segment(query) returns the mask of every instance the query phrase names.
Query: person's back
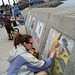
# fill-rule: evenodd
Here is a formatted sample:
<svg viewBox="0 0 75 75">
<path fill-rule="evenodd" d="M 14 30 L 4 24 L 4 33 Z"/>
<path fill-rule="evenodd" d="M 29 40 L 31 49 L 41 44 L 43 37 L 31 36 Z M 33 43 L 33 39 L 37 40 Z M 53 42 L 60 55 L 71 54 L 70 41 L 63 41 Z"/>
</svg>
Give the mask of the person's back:
<svg viewBox="0 0 75 75">
<path fill-rule="evenodd" d="M 55 50 L 52 50 L 51 54 L 50 52 L 50 57 L 47 59 L 43 60 L 39 60 L 34 56 L 33 55 L 30 50 L 31 49 L 33 48 L 33 39 L 31 35 L 27 34 L 20 34 L 20 33 L 16 35 L 14 40 L 14 44 L 15 48 L 13 50 L 9 52 L 9 55 L 7 60 L 9 61 L 7 62 L 10 62 L 9 70 L 8 71 L 8 75 L 46 75 L 48 74 L 44 71 L 48 69 L 46 68 L 49 68 L 51 65 L 53 61 L 53 58 L 55 54 Z"/>
<path fill-rule="evenodd" d="M 20 8 L 16 7 L 14 9 L 15 14 L 19 14 L 19 9 Z"/>
<path fill-rule="evenodd" d="M 26 49 L 21 45 L 19 45 L 17 49 L 13 49 L 11 53 L 10 51 L 10 54 L 8 60 L 10 63 L 9 70 L 8 71 L 8 75 L 34 75 L 34 72 L 32 72 L 28 70 L 27 69 L 26 63 L 27 63 L 23 57 L 22 58 L 21 53 L 23 56 L 24 54 L 27 59 L 29 54 L 25 51 L 22 49 Z M 21 70 L 24 69 L 24 71 Z M 19 53 L 19 51 L 20 51 L 20 52 Z M 30 55 L 30 57 L 31 57 L 31 56 Z"/>
<path fill-rule="evenodd" d="M 10 27 L 11 26 L 11 22 L 10 19 L 9 19 L 5 17 L 3 21 L 4 26 L 6 27 Z"/>
</svg>

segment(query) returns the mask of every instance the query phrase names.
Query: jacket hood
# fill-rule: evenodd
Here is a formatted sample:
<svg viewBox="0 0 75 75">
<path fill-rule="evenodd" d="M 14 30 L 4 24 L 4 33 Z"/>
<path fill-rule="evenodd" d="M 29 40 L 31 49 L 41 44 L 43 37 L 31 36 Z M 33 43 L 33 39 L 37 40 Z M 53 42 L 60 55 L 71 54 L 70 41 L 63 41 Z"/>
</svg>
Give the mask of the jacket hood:
<svg viewBox="0 0 75 75">
<path fill-rule="evenodd" d="M 24 46 L 20 44 L 20 46 L 19 44 L 15 50 L 15 48 L 9 52 L 9 54 L 7 60 L 8 62 L 12 62 L 16 57 L 22 53 L 26 52 L 26 50 Z"/>
</svg>

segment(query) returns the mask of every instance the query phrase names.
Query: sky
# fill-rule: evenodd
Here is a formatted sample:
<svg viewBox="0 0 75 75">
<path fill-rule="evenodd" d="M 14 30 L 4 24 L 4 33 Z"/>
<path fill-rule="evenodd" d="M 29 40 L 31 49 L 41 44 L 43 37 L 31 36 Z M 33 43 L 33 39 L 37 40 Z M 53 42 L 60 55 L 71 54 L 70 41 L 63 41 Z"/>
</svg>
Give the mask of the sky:
<svg viewBox="0 0 75 75">
<path fill-rule="evenodd" d="M 9 0 L 4 0 L 4 4 L 9 4 L 8 1 Z M 13 5 L 13 0 L 10 0 L 10 4 Z M 0 5 L 2 5 L 2 0 L 0 0 Z"/>
<path fill-rule="evenodd" d="M 62 2 L 65 2 L 57 7 L 75 7 L 75 0 L 67 0 Z"/>
</svg>

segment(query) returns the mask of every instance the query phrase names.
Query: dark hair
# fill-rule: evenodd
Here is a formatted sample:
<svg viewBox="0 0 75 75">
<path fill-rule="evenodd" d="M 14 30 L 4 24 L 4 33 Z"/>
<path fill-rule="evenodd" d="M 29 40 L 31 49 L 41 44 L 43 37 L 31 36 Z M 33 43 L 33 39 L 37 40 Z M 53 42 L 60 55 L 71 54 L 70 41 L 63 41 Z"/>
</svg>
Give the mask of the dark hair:
<svg viewBox="0 0 75 75">
<path fill-rule="evenodd" d="M 17 47 L 17 45 L 22 44 L 22 46 L 24 42 L 28 43 L 30 40 L 31 37 L 32 39 L 32 36 L 28 34 L 19 34 L 21 33 L 17 34 L 14 40 L 14 45 L 16 49 Z"/>
<path fill-rule="evenodd" d="M 5 17 L 10 15 L 7 14 L 4 15 Z"/>
<path fill-rule="evenodd" d="M 3 10 L 0 10 L 1 14 L 3 13 Z"/>
</svg>

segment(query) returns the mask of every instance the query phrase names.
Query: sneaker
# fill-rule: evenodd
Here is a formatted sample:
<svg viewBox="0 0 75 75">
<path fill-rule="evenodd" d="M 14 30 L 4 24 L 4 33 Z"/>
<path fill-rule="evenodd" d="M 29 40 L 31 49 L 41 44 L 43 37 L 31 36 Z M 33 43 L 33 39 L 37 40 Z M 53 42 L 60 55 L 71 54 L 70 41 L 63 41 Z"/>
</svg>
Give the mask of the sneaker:
<svg viewBox="0 0 75 75">
<path fill-rule="evenodd" d="M 14 39 L 9 39 L 12 41 Z"/>
<path fill-rule="evenodd" d="M 7 39 L 12 41 L 13 39 L 14 38 L 10 39 L 12 38 Z"/>
<path fill-rule="evenodd" d="M 7 39 L 10 40 L 11 40 L 11 38 Z"/>
</svg>

